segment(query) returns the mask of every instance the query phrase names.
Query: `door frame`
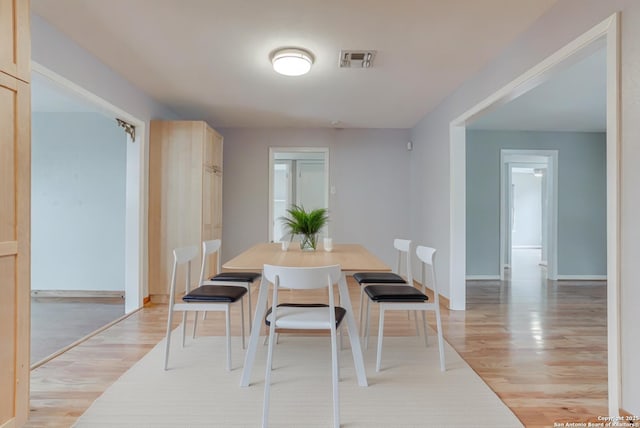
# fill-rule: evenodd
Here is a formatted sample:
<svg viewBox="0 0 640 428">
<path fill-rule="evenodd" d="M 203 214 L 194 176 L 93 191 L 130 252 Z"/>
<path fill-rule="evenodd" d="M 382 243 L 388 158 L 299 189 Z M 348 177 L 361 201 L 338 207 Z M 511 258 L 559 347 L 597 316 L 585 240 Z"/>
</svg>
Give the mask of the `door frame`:
<svg viewBox="0 0 640 428">
<path fill-rule="evenodd" d="M 36 62 L 32 60 L 31 64 L 32 72 L 37 73 L 49 79 L 66 90 L 86 100 L 110 117 L 119 118 L 135 126 L 135 140 L 131 139 L 130 135 L 126 134 L 127 141 L 126 148 L 125 215 L 125 288 L 125 314 L 130 313 L 142 307 L 144 303 L 144 297 L 149 294 L 146 288 L 146 230 L 146 215 L 147 203 L 146 190 L 148 186 L 145 162 L 147 150 L 146 139 L 146 125 L 144 121 L 139 119 L 71 81 Z"/>
<path fill-rule="evenodd" d="M 449 237 L 450 309 L 464 310 L 466 303 L 466 226 L 465 146 L 466 142 L 466 125 L 490 110 L 523 94 L 547 80 L 566 66 L 577 61 L 603 45 L 606 49 L 606 101 L 607 131 L 606 135 L 607 203 L 607 324 L 608 368 L 608 399 L 609 415 L 619 415 L 621 393 L 620 340 L 620 132 L 620 12 L 612 15 L 542 61 L 450 122 L 450 218 Z"/>
<path fill-rule="evenodd" d="M 509 209 L 512 203 L 511 198 L 507 198 L 506 189 L 511 187 L 511 167 L 517 165 L 521 166 L 530 163 L 540 164 L 540 162 L 526 161 L 527 157 L 545 158 L 547 169 L 546 192 L 548 204 L 544 214 L 547 221 L 546 242 L 547 260 L 547 279 L 557 280 L 557 266 L 558 230 L 557 226 L 558 218 L 558 150 L 516 149 L 501 149 L 500 154 L 500 256 L 500 280 L 505 280 L 506 254 L 511 251 L 511 233 L 510 228 L 511 218 Z"/>
<path fill-rule="evenodd" d="M 325 206 L 329 209 L 329 147 L 285 147 L 269 147 L 269 180 L 268 203 L 268 238 L 269 242 L 274 242 L 273 231 L 273 225 L 275 220 L 273 217 L 273 192 L 274 176 L 273 172 L 274 168 L 274 158 L 276 153 L 281 152 L 304 153 L 324 153 L 325 195 Z M 329 237 L 329 223 L 325 227 Z"/>
</svg>

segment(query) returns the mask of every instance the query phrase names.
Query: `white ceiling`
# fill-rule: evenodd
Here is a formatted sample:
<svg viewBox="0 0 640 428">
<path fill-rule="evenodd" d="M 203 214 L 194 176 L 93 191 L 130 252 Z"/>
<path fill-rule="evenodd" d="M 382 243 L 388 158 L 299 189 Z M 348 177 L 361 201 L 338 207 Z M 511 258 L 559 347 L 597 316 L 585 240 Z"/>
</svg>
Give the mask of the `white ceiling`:
<svg viewBox="0 0 640 428">
<path fill-rule="evenodd" d="M 510 0 L 235 0 L 31 0 L 32 10 L 130 81 L 186 118 L 207 120 L 215 127 L 325 127 L 410 128 L 447 96 L 496 56 L 557 0 L 514 1 Z M 302 77 L 284 77 L 272 72 L 268 54 L 279 47 L 302 47 L 311 51 L 316 59 L 312 72 Z M 338 69 L 338 57 L 341 49 L 377 49 L 373 69 Z"/>
</svg>

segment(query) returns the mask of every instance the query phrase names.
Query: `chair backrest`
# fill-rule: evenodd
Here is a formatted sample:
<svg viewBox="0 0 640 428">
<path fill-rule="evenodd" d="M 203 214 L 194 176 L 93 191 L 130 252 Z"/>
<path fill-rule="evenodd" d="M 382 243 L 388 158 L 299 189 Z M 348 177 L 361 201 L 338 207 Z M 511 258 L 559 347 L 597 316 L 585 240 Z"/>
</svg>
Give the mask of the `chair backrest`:
<svg viewBox="0 0 640 428">
<path fill-rule="evenodd" d="M 207 273 L 208 260 L 210 255 L 219 252 L 221 245 L 221 240 L 217 239 L 215 240 L 211 240 L 203 241 L 202 246 L 202 257 L 201 270 L 200 275 L 199 284 L 201 284 L 205 281 Z M 217 264 L 216 273 L 220 273 L 220 256 L 218 253 L 217 260 Z"/>
<path fill-rule="evenodd" d="M 404 257 L 405 263 L 404 273 L 406 276 L 407 282 L 413 286 L 413 276 L 411 260 L 411 245 L 412 241 L 404 239 L 394 239 L 394 247 L 397 251 L 397 264 L 395 273 L 399 275 L 402 273 L 402 260 Z"/>
<path fill-rule="evenodd" d="M 418 246 L 416 249 L 416 254 L 422 265 L 422 282 L 423 292 L 424 292 L 427 282 L 432 286 L 430 287 L 434 292 L 434 297 L 437 304 L 439 300 L 438 291 L 436 282 L 435 265 L 435 259 L 436 249 L 430 247 L 422 246 Z M 430 275 L 430 279 L 431 280 L 427 281 L 427 266 L 429 266 Z"/>
<path fill-rule="evenodd" d="M 190 292 L 191 274 L 191 262 L 198 257 L 198 250 L 197 246 L 188 246 L 174 249 L 173 254 L 174 261 L 171 278 L 170 291 L 170 305 L 174 302 L 177 284 L 177 277 L 178 267 L 186 264 L 185 292 Z"/>
<path fill-rule="evenodd" d="M 264 265 L 263 276 L 270 282 L 281 288 L 296 289 L 313 289 L 330 287 L 338 282 L 341 276 L 341 269 L 340 265 L 334 265 L 319 267 L 287 267 L 271 265 Z"/>
</svg>

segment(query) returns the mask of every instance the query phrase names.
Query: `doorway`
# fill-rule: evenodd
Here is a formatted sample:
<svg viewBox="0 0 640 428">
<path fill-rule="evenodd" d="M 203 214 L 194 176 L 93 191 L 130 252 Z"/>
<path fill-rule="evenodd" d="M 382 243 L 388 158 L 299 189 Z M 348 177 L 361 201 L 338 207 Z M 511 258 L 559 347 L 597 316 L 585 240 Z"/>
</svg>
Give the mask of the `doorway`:
<svg viewBox="0 0 640 428">
<path fill-rule="evenodd" d="M 507 271 L 512 279 L 516 275 L 533 275 L 540 278 L 555 280 L 557 276 L 557 252 L 558 158 L 558 150 L 520 150 L 502 149 L 500 153 L 501 163 L 500 186 L 500 279 L 504 281 Z"/>
<path fill-rule="evenodd" d="M 293 205 L 303 206 L 307 211 L 319 208 L 328 208 L 328 148 L 287 147 L 285 148 L 270 148 L 269 205 L 269 242 L 276 242 L 280 241 L 285 237 L 286 233 L 279 219 L 286 215 L 288 209 Z M 327 227 L 323 232 L 328 234 Z"/>
<path fill-rule="evenodd" d="M 465 278 L 466 256 L 465 154 L 467 125 L 487 112 L 516 98 L 544 82 L 564 68 L 604 46 L 606 55 L 606 157 L 607 289 L 608 390 L 610 415 L 618 414 L 620 406 L 620 336 L 619 321 L 620 289 L 618 279 L 620 269 L 619 246 L 619 159 L 620 90 L 619 71 L 619 14 L 614 14 L 597 25 L 455 119 L 450 124 L 450 150 L 451 164 L 450 207 L 451 213 L 450 240 L 450 269 L 449 273 L 451 309 L 464 310 L 466 303 L 466 285 Z"/>
<path fill-rule="evenodd" d="M 142 257 L 143 208 L 142 171 L 144 124 L 92 94 L 36 63 L 32 63 L 32 282 L 32 344 L 31 360 L 32 368 L 60 354 L 96 331 L 141 307 L 143 302 Z M 136 127 L 137 135 L 124 132 L 115 119 L 124 119 Z"/>
</svg>

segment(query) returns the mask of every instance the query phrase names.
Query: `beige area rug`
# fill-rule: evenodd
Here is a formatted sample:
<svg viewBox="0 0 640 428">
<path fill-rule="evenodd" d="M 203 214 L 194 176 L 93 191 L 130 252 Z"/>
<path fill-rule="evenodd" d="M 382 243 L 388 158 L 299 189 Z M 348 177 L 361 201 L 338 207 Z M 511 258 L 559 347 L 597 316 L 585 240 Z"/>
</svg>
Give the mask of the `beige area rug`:
<svg viewBox="0 0 640 428">
<path fill-rule="evenodd" d="M 164 345 L 162 341 L 100 396 L 76 423 L 76 427 L 123 428 L 259 427 L 261 423 L 265 366 L 267 347 L 260 344 L 250 386 L 244 389 L 239 386 L 243 360 L 239 338 L 233 340 L 233 371 L 226 373 L 224 337 L 201 337 L 194 340 L 188 339 L 186 348 L 180 349 L 180 336 L 176 330 L 173 337 L 169 371 L 162 370 Z M 364 355 L 369 387 L 358 387 L 350 349 L 346 344 L 340 355 L 340 403 L 341 427 L 398 427 L 519 427 L 523 425 L 450 346 L 446 344 L 447 372 L 439 372 L 437 338 L 432 334 L 427 348 L 421 337 L 385 337 L 381 372 L 375 372 L 376 342 L 373 338 Z M 274 351 L 274 370 L 272 377 L 269 427 L 332 427 L 331 360 L 329 337 L 306 337 L 282 335 Z"/>
</svg>

